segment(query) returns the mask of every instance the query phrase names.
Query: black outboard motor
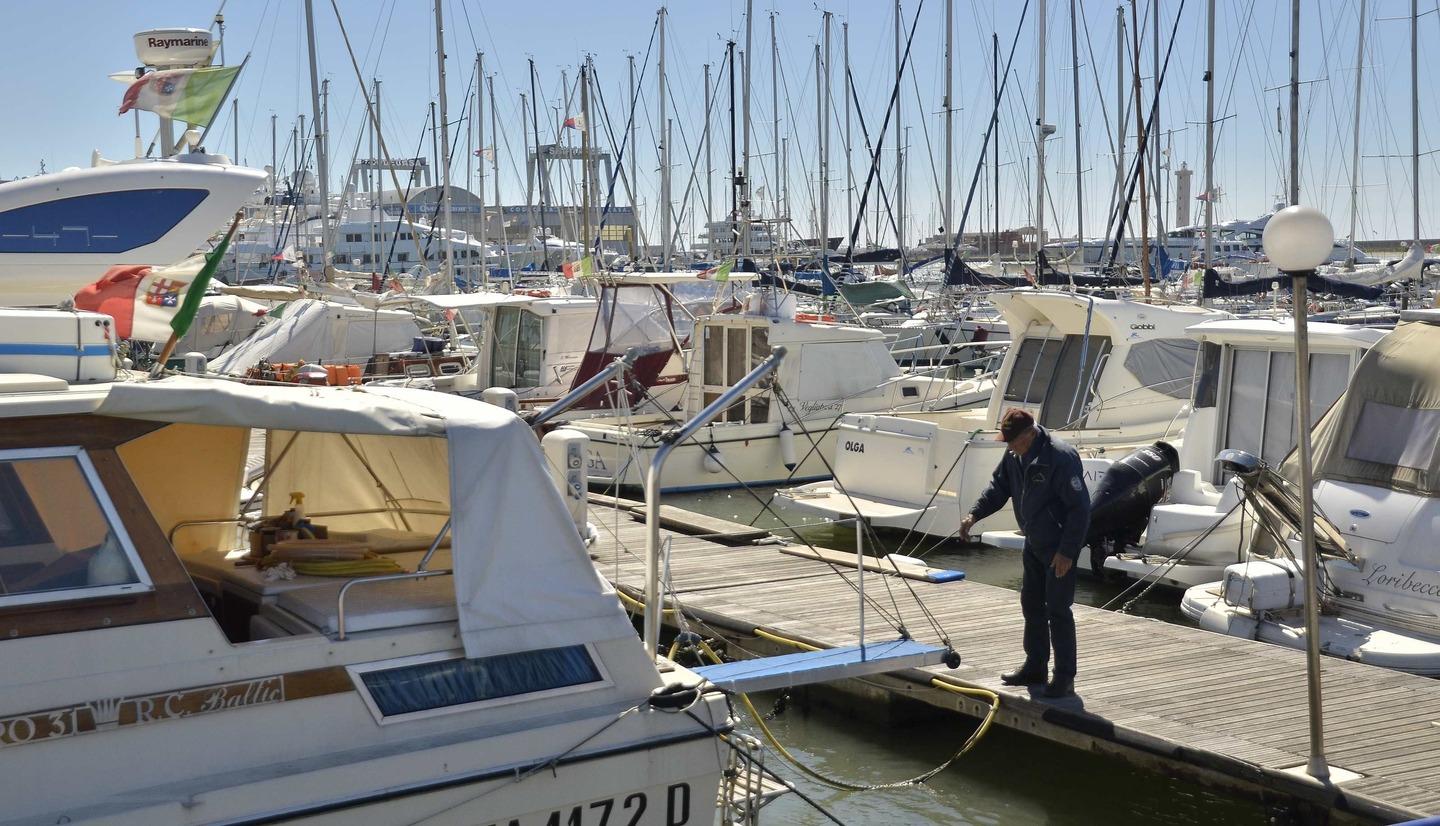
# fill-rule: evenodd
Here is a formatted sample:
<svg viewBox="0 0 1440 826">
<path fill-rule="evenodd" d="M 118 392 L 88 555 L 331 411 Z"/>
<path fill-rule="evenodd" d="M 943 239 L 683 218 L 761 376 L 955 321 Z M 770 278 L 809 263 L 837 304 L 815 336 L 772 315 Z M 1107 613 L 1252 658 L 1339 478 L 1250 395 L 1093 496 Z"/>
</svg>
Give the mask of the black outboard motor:
<svg viewBox="0 0 1440 826">
<path fill-rule="evenodd" d="M 1152 508 L 1166 493 L 1172 478 L 1179 468 L 1178 451 L 1167 442 L 1157 441 L 1152 445 L 1138 449 L 1111 465 L 1091 494 L 1091 514 L 1087 542 L 1091 550 L 1091 568 L 1097 576 L 1102 574 L 1105 557 L 1138 540 L 1146 525 Z"/>
</svg>

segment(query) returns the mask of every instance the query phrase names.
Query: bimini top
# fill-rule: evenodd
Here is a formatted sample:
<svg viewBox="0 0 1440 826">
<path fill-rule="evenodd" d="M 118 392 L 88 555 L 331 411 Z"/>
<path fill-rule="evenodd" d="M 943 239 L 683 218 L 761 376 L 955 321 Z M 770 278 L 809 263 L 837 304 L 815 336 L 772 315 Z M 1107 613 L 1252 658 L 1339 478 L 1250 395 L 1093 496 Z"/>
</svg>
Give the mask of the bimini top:
<svg viewBox="0 0 1440 826">
<path fill-rule="evenodd" d="M 1434 355 L 1440 351 L 1440 325 L 1419 321 L 1401 323 L 1367 352 L 1353 373 L 1348 389 L 1316 426 L 1312 434 L 1315 478 L 1363 484 L 1430 497 L 1440 496 L 1440 362 Z M 1285 464 L 1286 475 L 1294 478 L 1292 465 L 1297 461 L 1293 455 Z"/>
<path fill-rule="evenodd" d="M 279 490 L 306 490 L 308 507 L 315 511 L 336 510 L 342 496 L 351 510 L 387 509 L 386 491 L 437 501 L 450 512 L 454 583 L 460 631 L 467 656 L 476 657 L 634 637 L 634 633 L 611 588 L 596 572 L 544 463 L 537 439 L 524 422 L 504 409 L 456 396 L 396 387 L 349 388 L 252 386 L 218 379 L 174 377 L 153 381 L 114 384 L 96 412 L 102 415 L 163 422 L 267 430 L 272 448 L 281 443 L 292 456 L 287 462 L 270 456 L 271 484 Z M 237 439 L 236 461 L 242 461 L 247 438 Z M 205 457 L 219 464 L 227 457 Z M 354 466 L 363 453 L 365 467 Z"/>
<path fill-rule="evenodd" d="M 1221 344 L 1244 345 L 1256 345 L 1272 349 L 1293 349 L 1294 319 L 1287 318 L 1234 318 L 1204 322 L 1188 328 L 1186 334 L 1198 340 Z M 1383 338 L 1387 331 L 1350 324 L 1339 324 L 1327 322 L 1311 322 L 1306 325 L 1311 347 L 1323 346 L 1368 348 Z"/>
</svg>

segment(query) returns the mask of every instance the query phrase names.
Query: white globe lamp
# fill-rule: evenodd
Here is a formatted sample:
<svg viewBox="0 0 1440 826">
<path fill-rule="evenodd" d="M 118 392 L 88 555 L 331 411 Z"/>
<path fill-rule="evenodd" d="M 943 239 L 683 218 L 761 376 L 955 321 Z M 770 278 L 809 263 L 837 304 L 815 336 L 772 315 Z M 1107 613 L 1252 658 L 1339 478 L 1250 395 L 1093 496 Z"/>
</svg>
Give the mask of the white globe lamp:
<svg viewBox="0 0 1440 826">
<path fill-rule="evenodd" d="M 1281 272 L 1310 272 L 1328 259 L 1334 244 L 1334 231 L 1329 219 L 1321 212 L 1313 207 L 1294 205 L 1282 209 L 1269 219 L 1263 233 L 1263 247 L 1267 256 Z"/>
</svg>

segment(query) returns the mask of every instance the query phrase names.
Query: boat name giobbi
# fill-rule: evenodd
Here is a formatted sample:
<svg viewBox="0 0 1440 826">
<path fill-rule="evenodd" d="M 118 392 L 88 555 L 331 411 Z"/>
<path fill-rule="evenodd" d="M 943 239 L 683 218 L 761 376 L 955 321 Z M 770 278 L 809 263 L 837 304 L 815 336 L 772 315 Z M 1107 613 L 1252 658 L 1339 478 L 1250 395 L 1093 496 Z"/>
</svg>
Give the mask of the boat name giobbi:
<svg viewBox="0 0 1440 826">
<path fill-rule="evenodd" d="M 273 676 L 128 698 L 124 697 L 94 700 L 67 707 L 24 713 L 0 719 L 0 748 L 96 732 L 123 726 L 129 726 L 317 696 L 351 690 L 352 686 L 343 669 L 319 669 L 309 672 Z"/>
</svg>

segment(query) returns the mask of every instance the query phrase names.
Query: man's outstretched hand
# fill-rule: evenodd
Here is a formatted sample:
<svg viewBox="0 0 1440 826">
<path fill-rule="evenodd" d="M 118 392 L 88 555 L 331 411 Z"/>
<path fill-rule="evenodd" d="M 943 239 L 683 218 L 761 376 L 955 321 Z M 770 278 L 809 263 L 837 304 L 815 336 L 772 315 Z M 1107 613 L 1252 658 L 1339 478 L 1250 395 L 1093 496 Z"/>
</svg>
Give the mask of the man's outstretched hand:
<svg viewBox="0 0 1440 826">
<path fill-rule="evenodd" d="M 973 515 L 967 514 L 961 521 L 959 529 L 959 537 L 962 542 L 971 542 L 970 531 L 976 521 Z"/>
</svg>

